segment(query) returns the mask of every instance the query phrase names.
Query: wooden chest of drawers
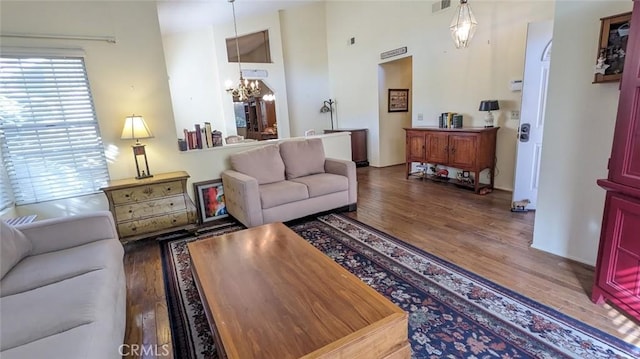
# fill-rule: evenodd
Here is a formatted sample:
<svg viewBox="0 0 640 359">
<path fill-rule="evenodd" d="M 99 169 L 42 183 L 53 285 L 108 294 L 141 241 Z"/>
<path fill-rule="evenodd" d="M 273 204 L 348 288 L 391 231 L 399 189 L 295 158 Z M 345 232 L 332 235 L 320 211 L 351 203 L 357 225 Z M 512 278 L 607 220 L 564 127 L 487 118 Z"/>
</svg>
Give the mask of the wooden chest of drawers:
<svg viewBox="0 0 640 359">
<path fill-rule="evenodd" d="M 197 220 L 196 208 L 188 195 L 186 185 L 189 175 L 183 171 L 159 174 L 151 178 L 139 180 L 129 179 L 110 181 L 106 187 L 102 188 L 106 195 L 109 202 L 109 208 L 115 219 L 118 233 L 121 239 L 128 241 L 156 233 L 166 232 L 172 230 L 194 226 Z"/>
</svg>

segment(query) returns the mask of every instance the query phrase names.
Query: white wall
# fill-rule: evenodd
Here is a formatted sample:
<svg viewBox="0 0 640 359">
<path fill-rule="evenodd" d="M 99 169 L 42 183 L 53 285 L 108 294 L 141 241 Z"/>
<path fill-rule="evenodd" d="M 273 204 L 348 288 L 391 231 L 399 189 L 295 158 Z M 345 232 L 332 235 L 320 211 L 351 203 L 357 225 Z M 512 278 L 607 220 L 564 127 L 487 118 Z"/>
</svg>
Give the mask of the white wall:
<svg viewBox="0 0 640 359">
<path fill-rule="evenodd" d="M 280 22 L 281 26 L 287 90 L 291 131 L 291 136 L 302 136 L 306 130 L 315 129 L 317 133 L 321 133 L 323 129 L 331 128 L 330 113 L 319 113 L 324 101 L 330 98 L 329 89 L 328 66 L 325 23 L 325 4 L 318 2 L 284 11 L 280 11 Z"/>
<path fill-rule="evenodd" d="M 605 195 L 605 191 L 596 185 L 596 179 L 607 177 L 607 162 L 610 154 L 619 94 L 618 83 L 592 84 L 594 67 L 597 53 L 601 17 L 631 11 L 632 1 L 558 1 L 556 5 L 554 24 L 553 45 L 541 167 L 539 192 L 534 233 L 533 247 L 593 265 L 596 261 Z"/>
<path fill-rule="evenodd" d="M 38 48 L 78 48 L 84 50 L 86 65 L 101 133 L 106 148 L 110 176 L 115 179 L 136 176 L 131 147 L 133 141 L 120 140 L 125 117 L 133 113 L 143 115 L 155 137 L 145 141 L 152 173 L 180 169 L 180 164 L 171 160 L 177 152 L 173 115 L 155 3 L 143 1 L 135 2 L 59 2 L 55 1 L 35 2 L 12 2 L 2 1 L 0 28 L 2 32 L 63 35 L 116 36 L 117 44 L 92 41 L 2 38 L 2 46 L 18 46 Z"/>
<path fill-rule="evenodd" d="M 227 126 L 222 110 L 223 96 L 228 96 L 221 88 L 219 74 L 212 26 L 196 30 L 163 36 L 163 43 L 170 88 L 172 105 L 174 110 L 176 134 L 178 138 L 183 138 L 183 129 L 194 130 L 194 124 L 212 123 L 212 128 L 223 132 L 224 137 L 236 134 L 235 122 L 232 126 Z"/>
<path fill-rule="evenodd" d="M 275 98 L 276 118 L 279 138 L 285 138 L 290 137 L 290 127 L 288 107 L 287 89 L 285 79 L 284 64 L 280 24 L 278 13 L 274 11 L 263 15 L 243 19 L 237 22 L 238 36 L 265 30 L 269 30 L 269 39 L 272 64 L 242 63 L 242 70 L 253 69 L 268 70 L 268 77 L 260 79 L 273 91 Z M 226 48 L 226 38 L 235 37 L 233 23 L 213 26 L 214 42 L 214 52 L 218 66 L 220 83 L 216 84 L 223 95 L 222 100 L 222 113 L 226 126 L 227 132 L 223 132 L 223 137 L 227 137 L 226 133 L 232 133 L 236 131 L 236 125 L 232 97 L 224 91 L 225 81 L 230 80 L 236 84 L 239 78 L 238 63 L 228 63 Z M 250 3 L 239 4 L 235 6 L 250 6 Z M 202 44 L 208 46 L 211 44 Z"/>
<path fill-rule="evenodd" d="M 243 69 L 264 69 L 268 71 L 268 77 L 262 80 L 274 91 L 279 137 L 300 136 L 308 129 L 316 129 L 317 134 L 330 127 L 329 115 L 319 113 L 323 101 L 329 98 L 329 94 L 324 3 L 318 2 L 291 8 L 287 10 L 275 11 L 252 17 L 238 20 L 238 35 L 269 29 L 272 64 L 242 63 Z M 234 36 L 232 22 L 222 25 L 210 26 L 182 33 L 164 35 L 163 39 L 176 121 L 176 131 L 181 138 L 182 128 L 193 128 L 193 124 L 208 121 L 223 132 L 223 136 L 234 135 L 236 131 L 231 98 L 224 90 L 224 82 L 228 80 L 237 81 L 238 75 L 237 63 L 227 63 L 225 38 Z"/>
<path fill-rule="evenodd" d="M 221 25 L 207 26 L 182 33 L 163 35 L 165 55 L 167 59 L 167 71 L 170 77 L 171 94 L 176 118 L 176 135 L 182 139 L 183 128 L 193 130 L 195 123 L 211 122 L 214 128 L 221 131 L 223 137 L 237 134 L 232 97 L 225 92 L 225 82 L 230 79 L 235 85 L 239 78 L 238 64 L 227 62 L 226 38 L 235 37 L 233 22 Z M 286 138 L 290 136 L 287 91 L 284 72 L 284 63 L 278 13 L 272 12 L 267 14 L 238 21 L 238 35 L 241 36 L 258 31 L 269 30 L 269 36 L 272 64 L 242 63 L 242 70 L 253 69 L 267 70 L 268 76 L 261 79 L 273 92 L 276 97 L 276 114 L 279 138 Z"/>
<path fill-rule="evenodd" d="M 404 128 L 411 127 L 412 111 L 411 97 L 409 100 L 409 112 L 388 112 L 388 89 L 409 89 L 410 97 L 412 92 L 412 56 L 399 59 L 380 64 L 378 73 L 379 99 L 379 166 L 388 166 L 405 163 L 406 158 L 405 154 L 406 150 L 406 134 Z"/>
<path fill-rule="evenodd" d="M 412 104 L 413 126 L 437 126 L 437 116 L 443 112 L 456 112 L 464 114 L 465 126 L 483 126 L 483 114 L 477 110 L 482 99 L 499 99 L 502 109 L 495 113 L 500 130 L 498 134 L 497 152 L 499 173 L 496 177 L 497 188 L 512 189 L 515 154 L 517 121 L 507 120 L 508 109 L 520 109 L 521 92 L 510 92 L 508 85 L 511 79 L 522 79 L 523 73 L 527 23 L 553 18 L 553 2 L 549 1 L 476 1 L 470 3 L 479 24 L 476 34 L 469 48 L 456 50 L 449 32 L 449 25 L 456 8 L 454 1 L 451 8 L 432 14 L 430 1 L 418 2 L 383 1 L 362 3 L 357 1 L 327 2 L 327 35 L 331 92 L 340 105 L 340 125 L 346 127 L 368 127 L 370 131 L 371 163 L 375 166 L 380 166 L 379 145 L 377 68 L 381 52 L 405 46 L 409 47 L 407 56 L 413 56 L 413 79 Z M 355 37 L 356 45 L 348 45 L 349 37 Z M 425 121 L 417 121 L 418 114 L 423 114 Z"/>
</svg>

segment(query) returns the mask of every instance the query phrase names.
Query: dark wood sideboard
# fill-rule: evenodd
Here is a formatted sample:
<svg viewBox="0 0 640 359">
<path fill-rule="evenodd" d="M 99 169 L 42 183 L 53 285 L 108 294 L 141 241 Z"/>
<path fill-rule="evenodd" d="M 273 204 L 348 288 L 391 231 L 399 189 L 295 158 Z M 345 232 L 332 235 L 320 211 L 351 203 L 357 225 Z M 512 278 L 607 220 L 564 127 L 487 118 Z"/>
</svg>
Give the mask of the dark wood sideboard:
<svg viewBox="0 0 640 359">
<path fill-rule="evenodd" d="M 411 170 L 413 162 L 418 162 L 422 164 L 436 164 L 455 168 L 474 173 L 474 184 L 461 183 L 458 185 L 472 187 L 477 194 L 484 188 L 493 189 L 496 154 L 496 140 L 499 127 L 485 128 L 462 128 L 458 129 L 429 127 L 416 127 L 414 128 L 405 128 L 406 134 L 406 177 L 412 174 Z M 489 184 L 480 183 L 480 172 L 485 169 L 489 169 Z"/>
<path fill-rule="evenodd" d="M 634 0 L 634 5 L 627 47 L 612 148 L 608 167 L 609 171 L 607 179 L 601 179 L 596 182 L 607 191 L 605 201 L 597 260 L 592 291 L 592 300 L 598 304 L 608 300 L 640 322 L 640 137 L 640 0 Z"/>
<path fill-rule="evenodd" d="M 368 156 L 367 151 L 367 129 L 333 129 L 331 130 L 324 130 L 325 134 L 329 133 L 342 132 L 351 132 L 351 139 L 352 161 L 354 161 L 358 167 L 362 167 L 369 166 Z"/>
</svg>

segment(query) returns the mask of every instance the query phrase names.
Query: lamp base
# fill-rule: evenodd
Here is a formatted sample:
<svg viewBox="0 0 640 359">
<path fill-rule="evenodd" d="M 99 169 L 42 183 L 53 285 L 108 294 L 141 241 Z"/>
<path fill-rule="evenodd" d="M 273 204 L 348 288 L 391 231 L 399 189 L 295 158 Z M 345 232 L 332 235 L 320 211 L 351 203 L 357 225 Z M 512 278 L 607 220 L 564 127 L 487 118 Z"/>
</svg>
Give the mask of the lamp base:
<svg viewBox="0 0 640 359">
<path fill-rule="evenodd" d="M 137 174 L 136 179 L 142 179 L 152 177 L 154 176 L 150 174 L 146 153 L 145 150 L 145 145 L 137 143 L 133 146 L 134 157 L 134 161 L 136 166 L 136 172 Z M 143 157 L 144 161 L 145 169 L 140 169 L 139 161 L 139 157 Z"/>
<path fill-rule="evenodd" d="M 492 111 L 488 111 L 486 116 L 484 120 L 485 120 L 485 124 L 484 127 L 486 128 L 490 128 L 494 127 L 494 117 L 491 112 Z"/>
</svg>

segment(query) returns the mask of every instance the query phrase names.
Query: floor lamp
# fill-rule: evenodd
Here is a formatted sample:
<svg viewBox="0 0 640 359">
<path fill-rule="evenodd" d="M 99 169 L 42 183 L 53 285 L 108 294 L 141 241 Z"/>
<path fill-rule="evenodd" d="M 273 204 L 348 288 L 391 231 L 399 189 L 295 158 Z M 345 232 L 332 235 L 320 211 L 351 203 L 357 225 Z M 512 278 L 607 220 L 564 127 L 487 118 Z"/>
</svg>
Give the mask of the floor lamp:
<svg viewBox="0 0 640 359">
<path fill-rule="evenodd" d="M 332 131 L 334 129 L 333 120 L 333 106 L 335 103 L 336 102 L 331 99 L 327 100 L 329 101 L 324 101 L 323 105 L 320 110 L 321 113 L 325 113 L 328 112 L 330 113 L 331 123 L 331 127 Z"/>
</svg>

